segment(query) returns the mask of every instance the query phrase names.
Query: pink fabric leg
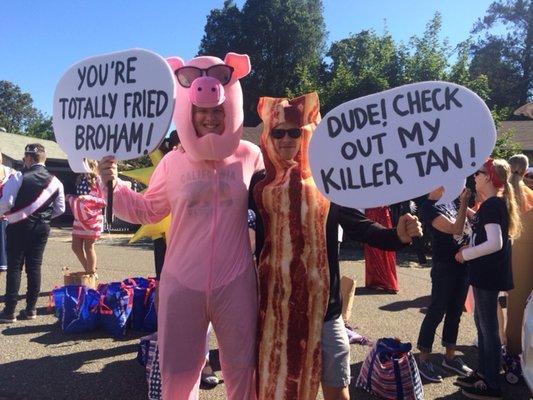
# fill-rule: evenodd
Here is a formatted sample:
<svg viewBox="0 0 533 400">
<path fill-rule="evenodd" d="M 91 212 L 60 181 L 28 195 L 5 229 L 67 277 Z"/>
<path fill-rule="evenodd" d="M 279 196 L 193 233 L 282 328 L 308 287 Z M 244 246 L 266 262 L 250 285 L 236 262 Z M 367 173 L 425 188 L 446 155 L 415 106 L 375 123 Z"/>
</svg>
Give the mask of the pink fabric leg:
<svg viewBox="0 0 533 400">
<path fill-rule="evenodd" d="M 212 316 L 212 322 L 217 338 L 220 350 L 220 358 L 223 378 L 226 386 L 228 400 L 256 400 L 255 378 L 256 356 L 257 312 L 257 283 L 255 270 L 251 266 L 250 269 L 239 276 L 232 283 L 213 291 L 210 301 Z"/>
<path fill-rule="evenodd" d="M 163 400 L 198 400 L 199 393 L 200 374 L 205 362 L 205 341 L 208 325 L 208 319 L 206 309 L 206 296 L 204 292 L 195 291 L 180 285 L 174 277 L 163 273 L 160 285 L 160 299 L 158 321 L 158 336 L 160 355 Z"/>
</svg>

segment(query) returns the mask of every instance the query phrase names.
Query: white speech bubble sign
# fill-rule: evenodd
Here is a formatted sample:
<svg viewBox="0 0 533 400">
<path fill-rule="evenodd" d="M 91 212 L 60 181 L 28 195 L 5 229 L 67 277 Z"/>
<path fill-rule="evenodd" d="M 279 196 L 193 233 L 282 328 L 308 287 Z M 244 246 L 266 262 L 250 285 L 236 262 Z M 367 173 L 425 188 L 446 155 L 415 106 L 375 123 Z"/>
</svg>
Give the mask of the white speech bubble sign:
<svg viewBox="0 0 533 400">
<path fill-rule="evenodd" d="M 171 123 L 175 100 L 174 90 L 175 86 L 173 72 L 165 59 L 153 52 L 142 49 L 131 49 L 88 58 L 70 67 L 62 77 L 56 87 L 53 106 L 53 126 L 56 139 L 59 145 L 68 156 L 69 164 L 74 172 L 87 172 L 87 165 L 84 159 L 100 160 L 103 156 L 112 155 L 119 160 L 135 159 L 156 149 L 165 136 Z"/>
<path fill-rule="evenodd" d="M 352 208 L 369 208 L 388 205 L 412 199 L 425 194 L 440 186 L 444 186 L 445 192 L 439 203 L 449 202 L 456 198 L 464 186 L 465 178 L 478 170 L 494 148 L 496 137 L 496 130 L 488 107 L 474 92 L 460 85 L 441 81 L 428 81 L 403 86 L 343 103 L 326 114 L 315 131 L 310 143 L 309 153 L 312 175 L 319 190 L 332 202 Z"/>
</svg>

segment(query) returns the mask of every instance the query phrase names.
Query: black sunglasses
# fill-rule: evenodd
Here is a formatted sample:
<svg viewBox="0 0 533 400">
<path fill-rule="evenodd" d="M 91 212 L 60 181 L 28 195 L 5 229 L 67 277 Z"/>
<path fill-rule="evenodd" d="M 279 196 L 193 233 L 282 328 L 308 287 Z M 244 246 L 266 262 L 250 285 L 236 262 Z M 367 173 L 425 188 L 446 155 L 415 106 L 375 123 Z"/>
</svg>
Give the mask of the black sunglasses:
<svg viewBox="0 0 533 400">
<path fill-rule="evenodd" d="M 290 129 L 272 129 L 270 133 L 272 137 L 276 139 L 280 139 L 284 137 L 287 133 L 290 138 L 296 139 L 300 137 L 302 133 L 300 128 L 292 128 Z"/>
<path fill-rule="evenodd" d="M 177 69 L 174 72 L 180 85 L 185 88 L 190 88 L 194 80 L 204 75 L 215 78 L 215 79 L 219 80 L 222 85 L 226 85 L 230 82 L 234 68 L 224 64 L 218 64 L 205 69 L 192 66 L 185 66 Z"/>
<path fill-rule="evenodd" d="M 474 175 L 475 176 L 479 176 L 477 175 L 482 174 L 486 175 L 488 173 L 485 171 L 479 170 L 475 172 Z"/>
</svg>

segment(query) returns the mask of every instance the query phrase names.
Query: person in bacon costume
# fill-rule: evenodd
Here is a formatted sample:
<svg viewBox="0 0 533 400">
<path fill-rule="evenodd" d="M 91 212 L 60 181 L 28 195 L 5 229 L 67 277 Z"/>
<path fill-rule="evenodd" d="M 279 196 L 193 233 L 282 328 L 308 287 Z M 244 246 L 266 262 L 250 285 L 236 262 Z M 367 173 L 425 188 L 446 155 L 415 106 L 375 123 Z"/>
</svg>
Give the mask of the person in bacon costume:
<svg viewBox="0 0 533 400">
<path fill-rule="evenodd" d="M 258 368 L 258 400 L 315 400 L 321 381 L 325 400 L 349 399 L 348 386 L 350 381 L 349 344 L 341 314 L 340 278 L 338 258 L 337 235 L 339 222 L 350 238 L 384 249 L 398 249 L 411 242 L 411 237 L 421 235 L 420 225 L 415 217 L 408 215 L 402 216 L 396 229 L 387 229 L 367 219 L 358 211 L 330 203 L 318 190 L 311 175 L 308 156 L 308 146 L 314 130 L 320 120 L 318 94 L 312 93 L 294 99 L 262 97 L 258 105 L 258 112 L 264 123 L 261 139 L 261 148 L 266 169 L 252 178 L 250 203 L 257 215 L 257 245 L 259 285 Z"/>
<path fill-rule="evenodd" d="M 6 231 L 7 235 L 7 251 L 8 263 L 6 284 L 5 307 L 0 316 L 0 322 L 16 322 L 15 312 L 21 279 L 22 266 L 25 266 L 28 282 L 26 297 L 26 309 L 22 312 L 22 316 L 27 319 L 36 319 L 36 304 L 40 291 L 42 258 L 49 234 L 51 219 L 61 215 L 65 209 L 65 201 L 63 185 L 55 176 L 51 175 L 44 165 L 46 158 L 45 148 L 41 144 L 35 143 L 26 145 L 23 159 L 25 168 L 21 175 L 15 175 L 4 185 L 0 202 L 0 215 L 4 212 L 8 223 Z"/>
</svg>

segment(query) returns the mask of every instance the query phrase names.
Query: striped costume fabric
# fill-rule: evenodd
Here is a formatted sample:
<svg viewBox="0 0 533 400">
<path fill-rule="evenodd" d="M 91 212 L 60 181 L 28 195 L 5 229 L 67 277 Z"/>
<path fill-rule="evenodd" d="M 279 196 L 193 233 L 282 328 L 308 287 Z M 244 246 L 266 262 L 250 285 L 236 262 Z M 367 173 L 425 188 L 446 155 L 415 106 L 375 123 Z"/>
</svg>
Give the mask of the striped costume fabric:
<svg viewBox="0 0 533 400">
<path fill-rule="evenodd" d="M 90 190 L 88 194 L 84 194 L 77 196 L 67 196 L 68 201 L 74 217 L 73 228 L 72 235 L 83 238 L 87 238 L 98 239 L 101 235 L 103 224 L 103 215 L 102 210 L 105 206 L 105 200 L 97 184 L 95 187 Z"/>
<path fill-rule="evenodd" d="M 378 340 L 367 356 L 360 371 L 357 381 L 356 386 L 361 388 L 370 393 L 383 399 L 392 400 L 424 400 L 422 383 L 416 362 L 411 352 L 411 343 L 403 343 L 391 338 L 383 338 Z"/>
<path fill-rule="evenodd" d="M 265 225 L 265 242 L 258 264 L 259 290 L 260 295 L 258 352 L 258 400 L 307 400 L 316 398 L 321 377 L 322 362 L 320 340 L 329 294 L 329 271 L 326 246 L 325 229 L 329 203 L 318 191 L 311 176 L 307 150 L 312 133 L 320 119 L 317 93 L 313 93 L 289 101 L 285 99 L 261 98 L 257 109 L 264 122 L 261 144 L 266 170 L 266 177 L 257 184 L 254 190 L 254 196 Z M 287 120 L 285 113 L 289 105 L 300 110 L 301 120 L 296 123 L 302 130 L 301 148 L 294 161 L 284 161 L 276 152 L 270 134 L 270 129 Z"/>
</svg>

